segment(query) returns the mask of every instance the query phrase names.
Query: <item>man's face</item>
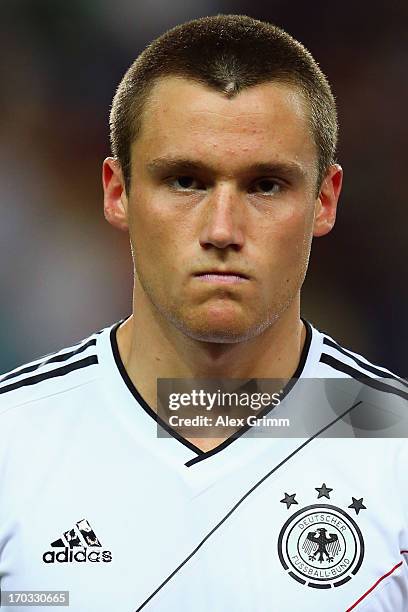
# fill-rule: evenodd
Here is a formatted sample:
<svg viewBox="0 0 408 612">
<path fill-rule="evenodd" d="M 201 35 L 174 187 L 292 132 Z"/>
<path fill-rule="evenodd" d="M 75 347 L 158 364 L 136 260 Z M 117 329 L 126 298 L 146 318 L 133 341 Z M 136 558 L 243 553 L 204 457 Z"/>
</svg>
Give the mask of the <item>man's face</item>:
<svg viewBox="0 0 408 612">
<path fill-rule="evenodd" d="M 308 111 L 302 95 L 294 87 L 278 83 L 267 83 L 247 89 L 230 99 L 204 86 L 180 77 L 167 77 L 157 82 L 146 105 L 140 134 L 131 148 L 131 186 L 128 198 L 122 193 L 131 239 L 136 276 L 136 301 L 143 294 L 166 321 L 193 339 L 214 342 L 237 342 L 259 335 L 297 301 L 307 268 L 316 210 L 317 153 L 308 122 Z"/>
</svg>

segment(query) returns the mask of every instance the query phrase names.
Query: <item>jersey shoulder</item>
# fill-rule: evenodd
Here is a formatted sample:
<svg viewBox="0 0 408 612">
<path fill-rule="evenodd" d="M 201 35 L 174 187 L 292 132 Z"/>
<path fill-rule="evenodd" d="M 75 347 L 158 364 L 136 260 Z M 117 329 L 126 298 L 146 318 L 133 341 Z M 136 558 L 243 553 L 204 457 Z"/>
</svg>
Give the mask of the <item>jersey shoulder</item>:
<svg viewBox="0 0 408 612">
<path fill-rule="evenodd" d="M 325 379 L 327 386 L 331 392 L 340 390 L 344 397 L 352 397 L 361 404 L 357 413 L 366 415 L 360 419 L 360 423 L 367 432 L 371 431 L 371 435 L 394 435 L 399 433 L 403 436 L 408 435 L 408 381 L 404 378 L 385 367 L 372 362 L 360 354 L 342 346 L 327 333 L 314 328 L 317 337 L 318 351 L 318 376 Z M 397 430 L 403 425 L 404 434 Z"/>
<path fill-rule="evenodd" d="M 110 331 L 106 328 L 92 334 L 75 344 L 38 358 L 20 366 L 0 376 L 0 415 L 11 407 L 36 401 L 57 394 L 61 394 L 86 383 L 100 376 L 99 357 L 97 344 L 99 336 Z"/>
<path fill-rule="evenodd" d="M 342 345 L 326 332 L 314 327 L 314 330 L 319 337 L 320 345 L 320 364 L 331 369 L 332 377 L 337 372 L 343 376 L 359 377 L 388 378 L 408 386 L 407 380 L 403 377 L 393 372 L 384 366 L 374 363 L 362 355 Z M 328 376 L 331 371 L 327 369 Z"/>
</svg>

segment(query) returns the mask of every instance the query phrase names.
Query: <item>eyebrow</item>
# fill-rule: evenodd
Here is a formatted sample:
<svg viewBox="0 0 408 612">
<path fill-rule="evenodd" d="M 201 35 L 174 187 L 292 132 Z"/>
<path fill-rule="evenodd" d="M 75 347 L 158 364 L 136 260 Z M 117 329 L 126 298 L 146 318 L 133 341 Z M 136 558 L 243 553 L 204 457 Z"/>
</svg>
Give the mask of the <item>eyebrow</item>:
<svg viewBox="0 0 408 612">
<path fill-rule="evenodd" d="M 147 169 L 151 174 L 155 175 L 167 172 L 204 172 L 217 173 L 216 169 L 203 163 L 202 161 L 186 158 L 168 156 L 170 157 L 159 157 L 154 159 L 147 163 Z M 271 175 L 282 174 L 290 178 L 303 177 L 306 173 L 304 167 L 296 161 L 277 161 L 275 162 L 260 162 L 251 164 L 243 170 L 243 174 Z"/>
</svg>

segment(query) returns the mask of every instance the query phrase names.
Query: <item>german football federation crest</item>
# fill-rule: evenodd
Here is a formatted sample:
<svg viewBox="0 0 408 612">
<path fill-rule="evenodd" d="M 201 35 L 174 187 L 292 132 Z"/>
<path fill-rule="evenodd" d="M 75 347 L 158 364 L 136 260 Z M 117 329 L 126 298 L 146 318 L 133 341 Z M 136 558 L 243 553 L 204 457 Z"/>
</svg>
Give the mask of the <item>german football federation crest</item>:
<svg viewBox="0 0 408 612">
<path fill-rule="evenodd" d="M 328 589 L 341 586 L 350 580 L 360 569 L 364 555 L 364 543 L 361 531 L 353 517 L 346 511 L 336 506 L 326 503 L 316 503 L 300 509 L 290 516 L 281 529 L 278 540 L 278 550 L 279 558 L 283 567 L 292 578 L 304 585 L 315 588 Z M 354 509 L 357 516 L 366 507 L 363 503 L 363 499 L 357 499 L 353 497 L 352 502 L 348 508 Z M 328 488 L 325 483 L 320 487 L 316 487 L 318 494 L 317 499 L 324 497 L 330 500 L 330 493 L 333 489 Z M 286 504 L 288 510 L 294 504 L 300 503 L 295 500 L 296 494 L 290 495 L 286 493 L 281 502 Z"/>
</svg>

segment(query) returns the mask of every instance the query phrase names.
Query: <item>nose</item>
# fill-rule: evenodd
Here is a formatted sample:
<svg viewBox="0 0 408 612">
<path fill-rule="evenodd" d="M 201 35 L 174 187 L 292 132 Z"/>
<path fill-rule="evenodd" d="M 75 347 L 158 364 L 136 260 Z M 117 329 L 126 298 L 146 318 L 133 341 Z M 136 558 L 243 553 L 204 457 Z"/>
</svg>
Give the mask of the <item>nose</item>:
<svg viewBox="0 0 408 612">
<path fill-rule="evenodd" d="M 200 235 L 200 245 L 204 248 L 208 248 L 212 246 L 218 249 L 224 249 L 231 247 L 236 250 L 240 250 L 243 246 L 244 242 L 244 204 L 242 197 L 232 185 L 221 185 L 214 188 L 212 192 L 207 198 L 203 212 L 203 220 Z"/>
</svg>

